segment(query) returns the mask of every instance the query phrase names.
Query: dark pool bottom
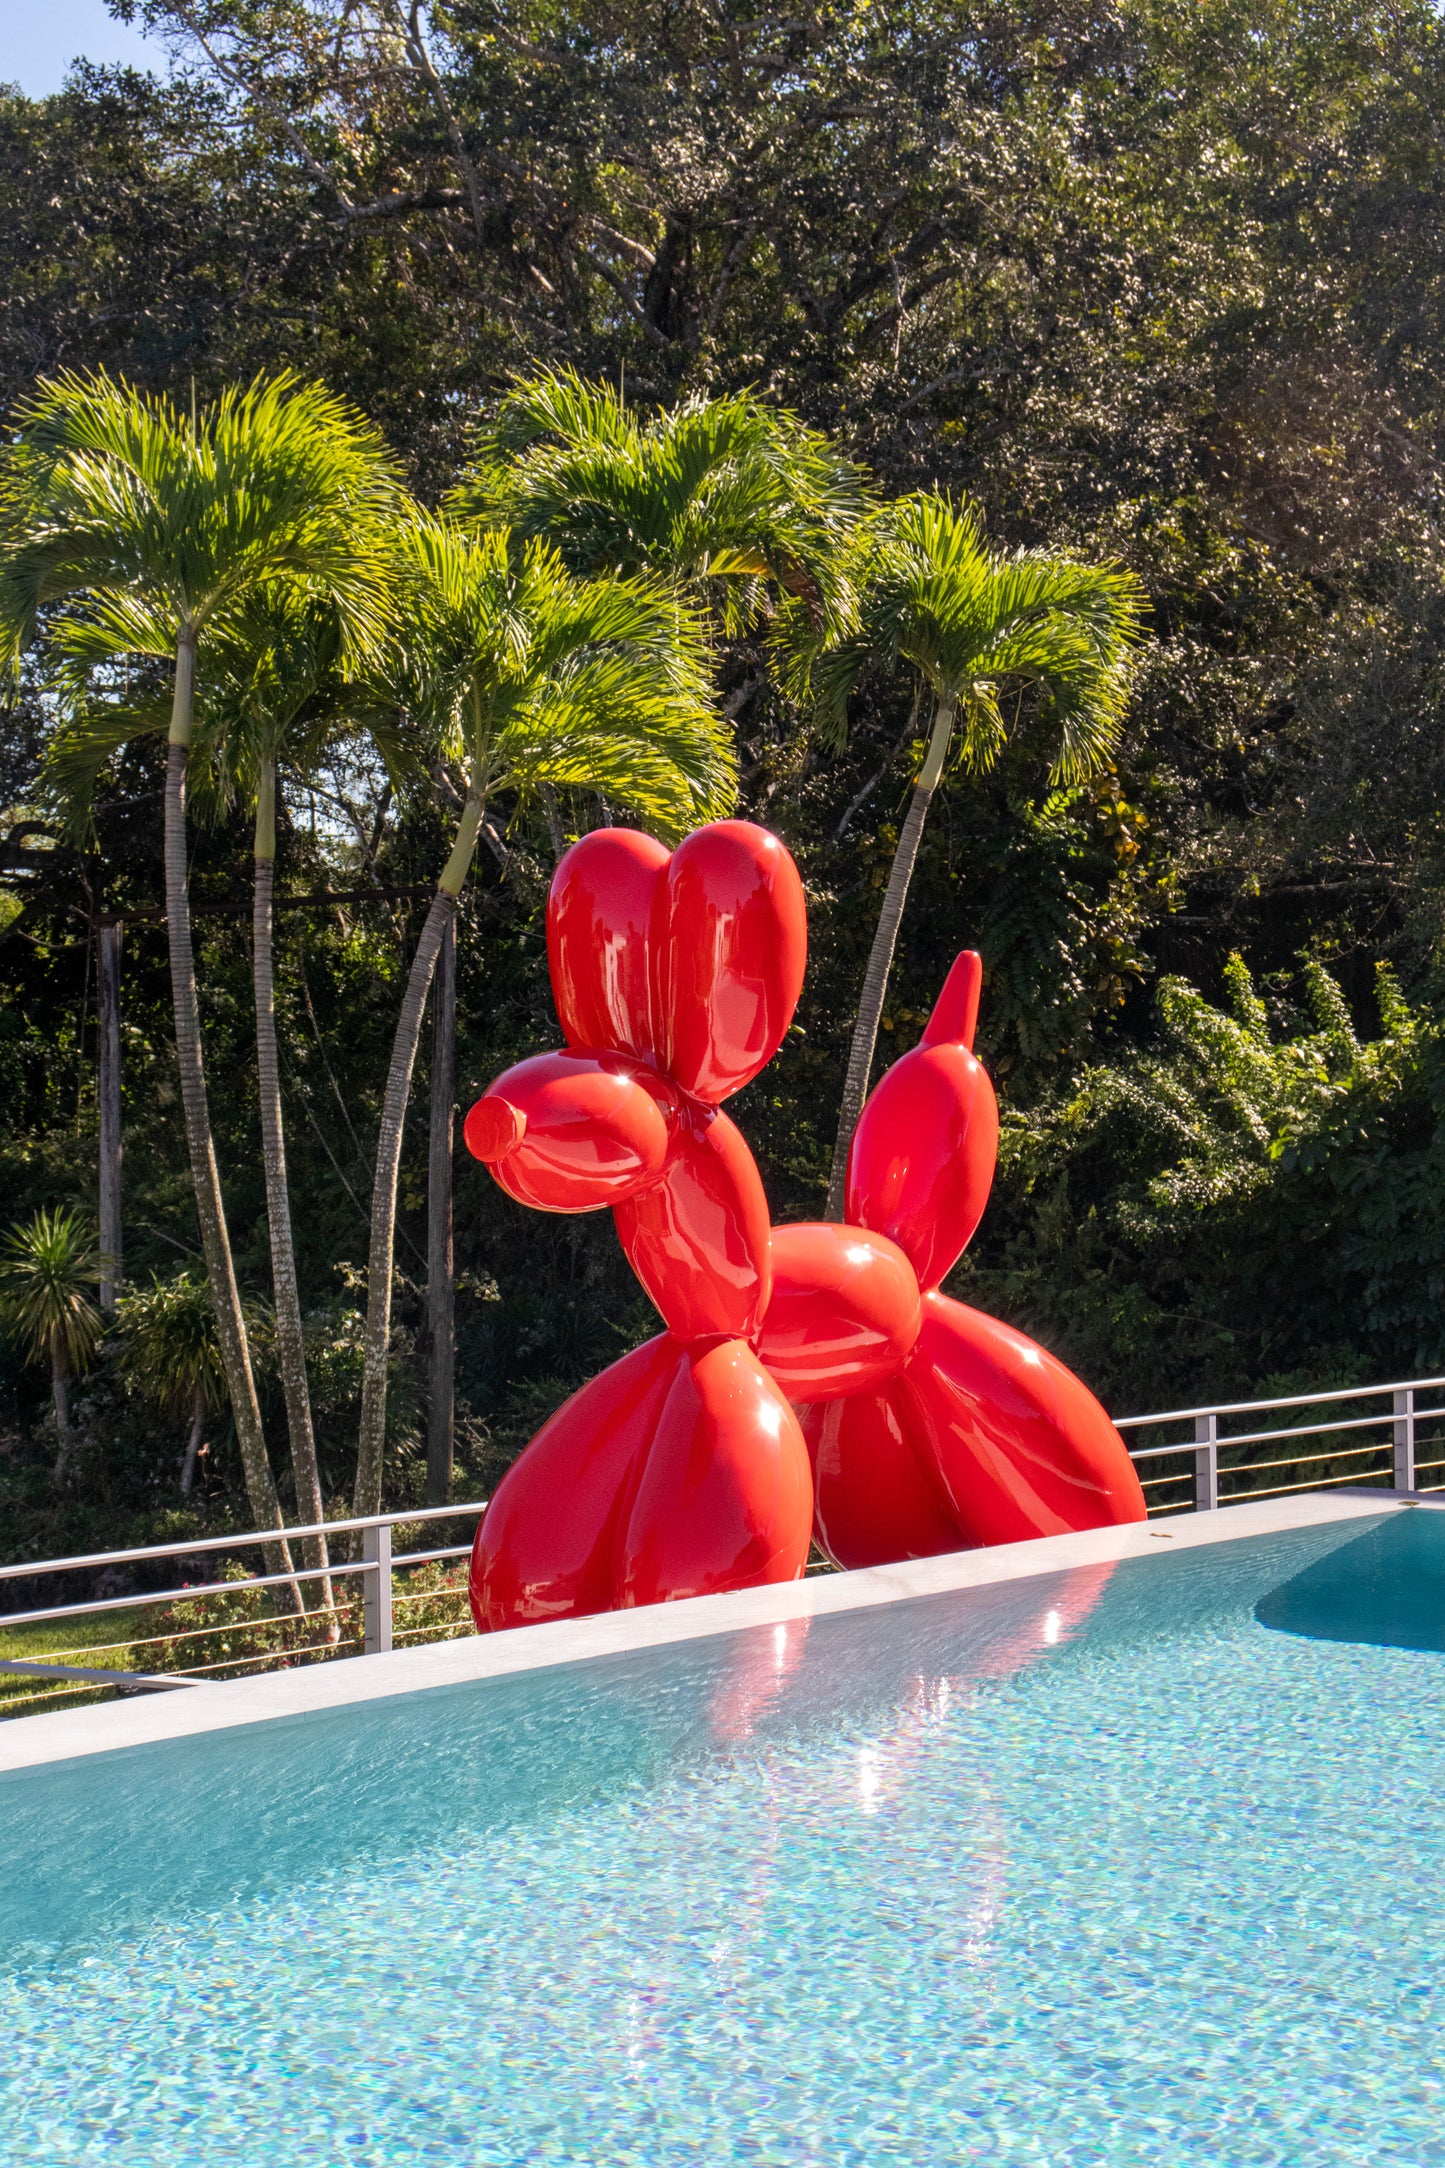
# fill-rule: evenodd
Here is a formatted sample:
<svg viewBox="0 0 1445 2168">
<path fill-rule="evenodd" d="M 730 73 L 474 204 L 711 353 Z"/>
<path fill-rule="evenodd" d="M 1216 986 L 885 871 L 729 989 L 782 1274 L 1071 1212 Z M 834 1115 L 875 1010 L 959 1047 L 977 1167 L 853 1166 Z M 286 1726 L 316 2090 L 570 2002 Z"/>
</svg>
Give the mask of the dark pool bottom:
<svg viewBox="0 0 1445 2168">
<path fill-rule="evenodd" d="M 266 2168 L 415 2163 L 878 2168 L 878 2163 L 1406 2165 L 1445 2162 L 1445 1514 L 1421 1512 L 1172 1554 L 1003 1588 L 862 1611 L 0 1778 L 5 1873 L 0 1891 L 0 2162 Z"/>
</svg>

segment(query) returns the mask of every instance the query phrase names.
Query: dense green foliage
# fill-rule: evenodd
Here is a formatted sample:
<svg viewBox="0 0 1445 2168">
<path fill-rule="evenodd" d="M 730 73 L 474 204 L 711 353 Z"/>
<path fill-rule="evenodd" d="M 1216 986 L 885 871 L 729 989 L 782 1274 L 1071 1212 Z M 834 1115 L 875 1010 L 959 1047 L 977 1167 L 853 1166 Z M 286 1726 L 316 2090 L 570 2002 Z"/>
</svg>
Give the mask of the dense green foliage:
<svg viewBox="0 0 1445 2168">
<path fill-rule="evenodd" d="M 47 1211 L 42 1208 L 27 1222 L 13 1228 L 0 1248 L 0 1319 L 32 1360 L 58 1361 L 65 1372 L 85 1367 L 100 1337 L 101 1321 L 89 1294 L 99 1276 L 92 1232 L 74 1210 Z"/>
<path fill-rule="evenodd" d="M 981 1045 L 1007 1104 L 997 1195 L 956 1288 L 1041 1332 L 1116 1405 L 1433 1369 L 1440 1357 L 1445 740 L 1440 733 L 1445 312 L 1445 31 L 1424 0 L 984 4 L 905 0 L 784 17 L 636 0 L 457 0 L 421 52 L 390 0 L 135 0 L 134 12 L 173 29 L 182 66 L 169 85 L 89 72 L 42 104 L 0 96 L 0 398 L 12 409 L 44 374 L 102 364 L 184 401 L 283 362 L 312 373 L 375 420 L 431 504 L 497 442 L 476 436 L 518 374 L 569 366 L 619 385 L 641 415 L 696 391 L 786 403 L 893 493 L 939 486 L 974 498 L 990 545 L 1119 558 L 1145 583 L 1151 611 L 1113 770 L 1059 788 L 1027 709 L 988 777 L 944 786 L 928 820 L 884 1020 L 884 1052 L 911 1044 L 953 953 L 975 943 L 988 966 Z M 33 798 L 46 714 L 31 689 L 0 735 L 0 1178 L 5 1218 L 94 1198 L 94 915 L 125 916 L 126 1275 L 171 1274 L 197 1243 L 179 1123 L 160 917 L 160 765 L 140 743 L 104 779 L 93 844 L 58 840 Z M 355 1436 L 366 1207 L 387 1051 L 408 959 L 455 810 L 424 787 L 398 793 L 360 752 L 309 788 L 289 778 L 278 856 L 278 998 L 296 1226 L 327 1490 L 344 1490 Z M 737 1106 L 781 1218 L 819 1209 L 856 995 L 918 750 L 907 684 L 879 668 L 860 681 L 844 750 L 807 733 L 768 679 L 763 621 L 733 622 L 720 664 L 746 810 L 786 835 L 808 879 L 813 957 L 797 1030 Z M 460 1485 L 484 1485 L 559 1395 L 648 1325 L 607 1223 L 523 1215 L 467 1160 L 458 1161 Z M 174 1502 L 177 1431 L 103 1360 L 74 1402 L 82 1437 L 69 1491 L 50 1485 L 41 1372 L 8 1370 L 6 1498 L 37 1550 L 124 1530 Z M 530 798 L 486 832 L 459 923 L 459 1097 L 555 1035 L 538 926 L 554 845 L 546 802 Z M 246 946 L 247 826 L 228 810 L 196 837 L 192 892 L 215 1125 L 240 1276 L 254 1295 L 269 1287 Z M 407 1129 L 390 1485 L 415 1491 L 426 1169 L 423 1079 Z M 215 1513 L 233 1509 L 238 1473 L 218 1432 L 205 1477 Z M 566 830 L 600 819 L 596 800 L 560 792 Z"/>
<path fill-rule="evenodd" d="M 1263 1379 L 1289 1379 L 1287 1389 L 1440 1369 L 1445 1357 L 1440 1301 L 1445 1291 L 1445 1049 L 1438 1012 L 1406 1003 L 1388 966 L 1379 967 L 1377 1035 L 1358 1034 L 1337 981 L 1315 960 L 1300 975 L 1305 1014 L 1261 999 L 1241 958 L 1226 964 L 1227 1008 L 1214 1008 L 1183 980 L 1165 979 L 1158 989 L 1157 1026 L 1144 1047 L 1085 1069 L 1070 1092 L 1031 1114 L 1014 1113 L 1004 1129 L 1005 1207 L 974 1283 L 986 1307 L 993 1300 L 1072 1348 L 1086 1367 L 1114 1376 L 1139 1406 L 1172 1385 L 1177 1398 L 1201 1377 L 1223 1392 L 1247 1390 Z"/>
</svg>

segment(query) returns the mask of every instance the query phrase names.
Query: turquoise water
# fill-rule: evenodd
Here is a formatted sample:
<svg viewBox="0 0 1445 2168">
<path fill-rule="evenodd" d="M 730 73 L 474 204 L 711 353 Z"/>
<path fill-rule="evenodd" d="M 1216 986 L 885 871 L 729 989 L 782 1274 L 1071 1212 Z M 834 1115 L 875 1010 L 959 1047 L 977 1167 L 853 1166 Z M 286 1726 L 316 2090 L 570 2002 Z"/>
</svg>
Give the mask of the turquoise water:
<svg viewBox="0 0 1445 2168">
<path fill-rule="evenodd" d="M 0 1778 L 0 2162 L 268 2168 L 415 2163 L 583 2168 L 853 2168 L 974 2161 L 1045 2168 L 1445 2163 L 1445 1515 L 1415 1513 L 1371 1531 L 1315 1530 L 1107 1569 L 749 1634 Z"/>
</svg>

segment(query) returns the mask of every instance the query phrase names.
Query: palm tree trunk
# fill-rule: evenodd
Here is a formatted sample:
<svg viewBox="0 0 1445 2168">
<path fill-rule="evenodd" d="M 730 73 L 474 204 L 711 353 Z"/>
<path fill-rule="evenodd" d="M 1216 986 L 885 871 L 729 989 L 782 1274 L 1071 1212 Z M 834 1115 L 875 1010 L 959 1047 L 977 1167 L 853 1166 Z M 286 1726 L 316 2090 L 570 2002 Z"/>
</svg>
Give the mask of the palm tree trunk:
<svg viewBox="0 0 1445 2168">
<path fill-rule="evenodd" d="M 460 819 L 456 842 L 433 899 L 412 962 L 393 1046 L 383 1104 L 372 1198 L 361 1414 L 353 1513 L 358 1517 L 380 1512 L 391 1318 L 395 1213 L 405 1118 L 427 996 L 446 926 L 454 919 L 457 897 L 473 856 L 484 806 L 480 793 L 470 793 Z"/>
<path fill-rule="evenodd" d="M 206 1410 L 205 1388 L 198 1382 L 193 1391 L 191 1424 L 182 1466 L 180 1488 L 182 1497 L 189 1497 L 193 1486 L 195 1466 L 202 1441 Z"/>
<path fill-rule="evenodd" d="M 955 700 L 945 697 L 938 702 L 924 765 L 915 783 L 894 859 L 865 973 L 851 1045 L 834 1150 L 826 1212 L 829 1221 L 841 1221 L 845 1215 L 847 1162 L 853 1134 L 865 1103 L 885 997 L 902 917 L 929 807 L 944 767 L 956 712 Z"/>
<path fill-rule="evenodd" d="M 555 864 L 559 863 L 566 850 L 566 840 L 555 790 L 549 782 L 544 781 L 539 784 L 539 794 L 543 807 Z"/>
<path fill-rule="evenodd" d="M 99 1135 L 98 1206 L 101 1280 L 98 1299 L 103 1310 L 113 1313 L 122 1269 L 121 1196 L 122 1148 L 120 1083 L 121 1073 L 119 994 L 122 925 L 116 921 L 105 921 L 98 929 L 98 1091 Z"/>
<path fill-rule="evenodd" d="M 430 1078 L 430 1124 L 428 1194 L 428 1323 L 429 1353 L 427 1503 L 435 1507 L 449 1502 L 454 1456 L 454 1308 L 453 1177 L 456 986 L 455 967 L 455 918 L 446 923 L 438 955 L 433 1002 L 433 1045 Z"/>
<path fill-rule="evenodd" d="M 287 1176 L 274 997 L 273 906 L 276 836 L 276 772 L 274 759 L 261 760 L 254 846 L 253 967 L 260 1111 L 279 1364 L 288 1423 L 298 1516 L 303 1523 L 320 1523 L 325 1513 L 310 1405 Z M 302 1539 L 306 1566 L 324 1572 L 329 1564 L 325 1537 Z M 332 1611 L 335 1602 L 328 1575 L 318 1583 L 320 1607 Z"/>
<path fill-rule="evenodd" d="M 165 792 L 164 849 L 168 940 L 183 1114 L 209 1284 L 251 1510 L 259 1528 L 284 1526 L 265 1443 L 243 1313 L 226 1226 L 207 1100 L 187 888 L 186 791 L 195 661 L 195 642 L 183 638 L 178 644 Z M 267 1547 L 268 1571 L 290 1573 L 292 1564 L 285 1541 Z M 291 1583 L 287 1592 L 294 1610 L 303 1611 L 298 1583 Z"/>
<path fill-rule="evenodd" d="M 63 1480 L 67 1470 L 73 1439 L 69 1420 L 67 1378 L 64 1360 L 58 1348 L 52 1348 L 52 1394 L 57 1426 L 58 1449 L 52 1477 L 58 1483 Z"/>
</svg>

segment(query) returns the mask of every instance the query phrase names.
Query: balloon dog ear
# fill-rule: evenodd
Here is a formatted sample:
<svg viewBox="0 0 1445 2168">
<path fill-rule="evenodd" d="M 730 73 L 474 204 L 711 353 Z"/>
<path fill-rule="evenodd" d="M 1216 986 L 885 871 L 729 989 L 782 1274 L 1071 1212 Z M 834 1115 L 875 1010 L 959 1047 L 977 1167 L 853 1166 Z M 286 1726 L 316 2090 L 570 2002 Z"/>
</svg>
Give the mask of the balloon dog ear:
<svg viewBox="0 0 1445 2168">
<path fill-rule="evenodd" d="M 556 1010 L 568 1045 L 581 1051 L 617 1051 L 663 1066 L 653 1008 L 650 950 L 655 906 L 670 862 L 666 847 L 639 831 L 616 828 L 595 831 L 584 837 L 561 859 L 552 881 L 547 910 L 548 961 Z"/>
<path fill-rule="evenodd" d="M 745 821 L 724 821 L 696 830 L 673 854 L 653 910 L 653 1012 L 665 1041 L 663 1066 L 690 1095 L 714 1107 L 743 1086 L 772 1059 L 792 1019 L 803 982 L 807 944 L 805 898 L 796 867 L 785 846 L 766 830 Z"/>
<path fill-rule="evenodd" d="M 671 1076 L 693 1097 L 715 1107 L 760 1071 L 778 1048 L 796 1007 L 806 960 L 806 912 L 801 882 L 789 853 L 777 838 L 751 823 L 728 820 L 699 829 L 670 855 L 652 839 L 632 829 L 599 830 L 585 837 L 563 857 L 553 881 L 547 913 L 548 958 L 557 1010 L 568 1044 L 579 1051 L 616 1051 L 647 1061 Z"/>
<path fill-rule="evenodd" d="M 969 951 L 960 953 L 952 966 L 922 1035 L 922 1044 L 928 1046 L 956 1043 L 972 1054 L 982 987 L 982 961 L 978 952 Z"/>
</svg>

